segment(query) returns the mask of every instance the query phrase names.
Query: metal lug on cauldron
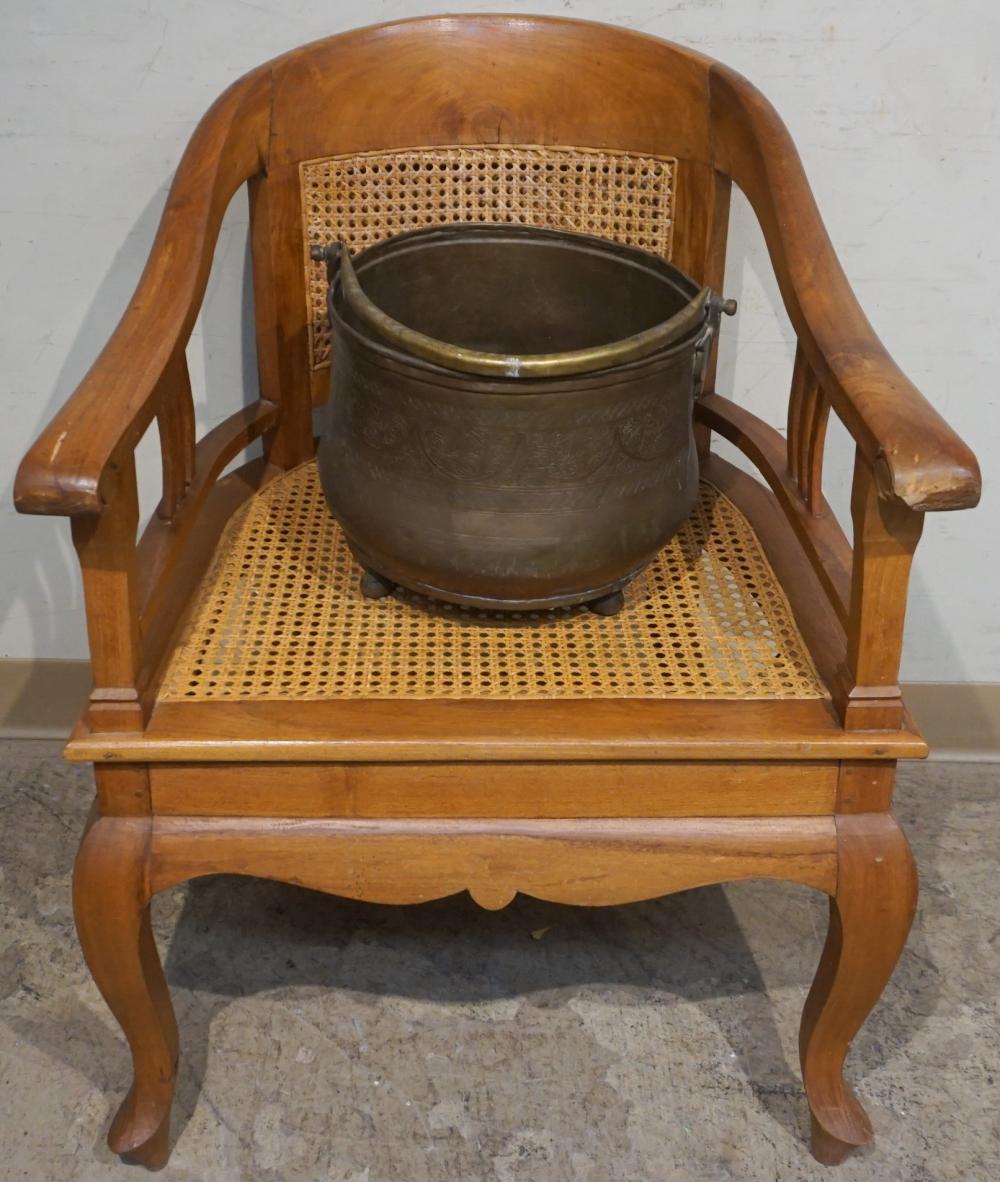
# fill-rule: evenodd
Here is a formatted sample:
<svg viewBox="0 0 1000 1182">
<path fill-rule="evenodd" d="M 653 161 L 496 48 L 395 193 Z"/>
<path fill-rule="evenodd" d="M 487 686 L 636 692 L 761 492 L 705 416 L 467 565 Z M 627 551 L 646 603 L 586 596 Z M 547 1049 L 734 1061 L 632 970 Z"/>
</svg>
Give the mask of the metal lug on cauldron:
<svg viewBox="0 0 1000 1182">
<path fill-rule="evenodd" d="M 313 262 L 326 264 L 327 283 L 332 283 L 338 271 L 342 254 L 345 248 L 341 241 L 324 245 L 315 245 L 310 248 L 310 257 Z"/>
<path fill-rule="evenodd" d="M 726 299 L 713 293 L 706 302 L 706 320 L 702 334 L 695 346 L 693 362 L 694 368 L 694 396 L 697 400 L 703 392 L 705 379 L 714 340 L 720 328 L 722 315 L 734 316 L 738 307 L 737 301 L 731 298 Z"/>
</svg>

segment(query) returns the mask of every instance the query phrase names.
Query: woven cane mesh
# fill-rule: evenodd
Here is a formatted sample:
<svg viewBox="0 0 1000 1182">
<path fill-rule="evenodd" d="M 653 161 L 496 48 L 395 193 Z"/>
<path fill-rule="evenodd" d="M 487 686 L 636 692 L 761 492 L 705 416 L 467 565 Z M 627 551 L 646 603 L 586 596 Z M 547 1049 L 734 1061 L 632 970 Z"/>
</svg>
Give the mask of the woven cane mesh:
<svg viewBox="0 0 1000 1182">
<path fill-rule="evenodd" d="M 626 590 L 626 606 L 617 617 L 599 617 L 582 608 L 505 615 L 434 604 L 402 593 L 377 601 L 363 599 L 358 588 L 360 572 L 327 508 L 313 461 L 275 480 L 234 517 L 223 536 L 161 690 L 161 698 L 177 700 L 382 698 L 509 699 L 630 697 L 720 699 L 821 697 L 823 692 L 787 602 L 748 522 L 729 500 L 704 481 L 693 516 L 647 570 Z"/>
<path fill-rule="evenodd" d="M 354 252 L 398 233 L 453 222 L 510 222 L 585 232 L 670 257 L 675 159 L 572 147 L 486 145 L 426 148 L 346 155 L 305 162 L 300 165 L 306 261 L 310 354 L 313 369 L 328 363 L 330 344 L 324 265 L 310 261 L 308 248 L 341 240 Z"/>
</svg>

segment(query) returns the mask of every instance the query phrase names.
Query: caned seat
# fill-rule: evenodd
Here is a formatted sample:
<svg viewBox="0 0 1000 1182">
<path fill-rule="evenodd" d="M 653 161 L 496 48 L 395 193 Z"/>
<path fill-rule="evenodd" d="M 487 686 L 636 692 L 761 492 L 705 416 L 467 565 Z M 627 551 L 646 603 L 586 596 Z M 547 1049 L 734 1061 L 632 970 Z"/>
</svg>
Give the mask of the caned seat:
<svg viewBox="0 0 1000 1182">
<path fill-rule="evenodd" d="M 167 1161 L 178 1048 L 177 1028 L 149 922 L 149 901 L 160 889 L 208 873 L 260 874 L 358 899 L 407 904 L 466 890 L 484 907 L 504 907 L 519 891 L 558 902 L 602 906 L 707 884 L 763 876 L 803 883 L 830 896 L 830 931 L 801 1022 L 800 1051 L 815 1156 L 830 1164 L 873 1137 L 870 1121 L 843 1077 L 844 1057 L 903 949 L 917 895 L 912 856 L 891 810 L 895 760 L 927 753 L 906 712 L 898 680 L 909 567 L 927 512 L 974 506 L 981 486 L 975 457 L 894 364 L 868 324 L 839 266 L 788 133 L 767 101 L 736 73 L 700 54 L 630 31 L 556 18 L 469 15 L 405 21 L 339 35 L 286 54 L 234 83 L 205 116 L 180 163 L 146 270 L 116 332 L 82 384 L 23 460 L 15 491 L 20 511 L 69 516 L 82 571 L 95 687 L 66 754 L 94 764 L 97 796 L 73 877 L 77 927 L 88 965 L 131 1045 L 134 1078 L 108 1134 L 114 1151 L 154 1168 Z M 713 359 L 694 410 L 702 484 L 693 518 L 629 589 L 621 615 L 603 619 L 578 609 L 501 619 L 396 596 L 373 603 L 360 598 L 357 569 L 318 489 L 312 411 L 328 396 L 330 349 L 323 271 L 309 252 L 339 238 L 355 251 L 400 231 L 455 221 L 520 222 L 595 233 L 658 253 L 718 292 L 723 282 L 731 185 L 737 183 L 758 217 L 797 341 L 785 436 L 717 390 Z M 260 397 L 198 439 L 185 350 L 202 301 L 221 220 L 234 191 L 248 185 Z M 856 441 L 850 543 L 821 492 L 825 430 L 832 411 Z M 163 497 L 139 539 L 134 448 L 155 420 L 163 459 Z M 752 477 L 712 453 L 714 435 L 738 447 L 757 473 Z M 255 439 L 264 454 L 227 475 L 227 466 Z"/>
<path fill-rule="evenodd" d="M 314 460 L 269 483 L 226 527 L 166 672 L 157 700 L 181 703 L 353 699 L 471 700 L 596 699 L 786 700 L 823 698 L 824 691 L 780 584 L 745 516 L 707 480 L 692 517 L 646 571 L 628 587 L 624 612 L 610 619 L 582 608 L 528 613 L 489 613 L 429 602 L 404 593 L 372 603 L 359 592 L 360 570 L 323 498 Z"/>
<path fill-rule="evenodd" d="M 386 600 L 370 601 L 360 593 L 361 570 L 325 503 L 314 459 L 277 475 L 232 513 L 204 564 L 157 686 L 147 725 L 140 734 L 116 736 L 114 758 L 282 760 L 303 758 L 438 760 L 443 742 L 467 758 L 613 757 L 637 761 L 674 755 L 851 757 L 863 753 L 900 757 L 924 754 L 925 746 L 910 724 L 878 736 L 844 731 L 838 720 L 830 637 L 837 619 L 820 605 L 821 587 L 796 550 L 794 536 L 749 478 L 715 456 L 705 461 L 696 510 L 678 534 L 627 590 L 624 610 L 617 617 L 596 616 L 583 607 L 531 613 L 488 613 L 425 600 L 400 589 Z M 90 759 L 106 744 L 105 736 L 79 727 L 67 751 L 73 759 Z M 172 773 L 153 772 L 160 799 L 177 783 Z M 829 784 L 816 777 L 817 800 L 833 801 Z M 168 808 L 195 807 L 185 794 Z M 591 812 L 601 804 L 577 799 L 577 807 Z"/>
</svg>

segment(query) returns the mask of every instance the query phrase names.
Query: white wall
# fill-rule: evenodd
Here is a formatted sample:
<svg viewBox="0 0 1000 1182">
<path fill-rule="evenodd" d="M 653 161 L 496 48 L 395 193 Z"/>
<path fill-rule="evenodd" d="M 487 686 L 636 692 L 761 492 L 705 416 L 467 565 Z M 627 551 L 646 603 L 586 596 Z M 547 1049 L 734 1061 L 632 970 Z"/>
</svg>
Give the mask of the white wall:
<svg viewBox="0 0 1000 1182">
<path fill-rule="evenodd" d="M 296 44 L 352 26 L 437 10 L 542 11 L 608 20 L 690 44 L 742 71 L 768 94 L 792 129 L 843 263 L 870 317 L 903 368 L 979 451 L 987 481 L 983 505 L 975 513 L 930 515 L 915 568 L 904 675 L 911 680 L 1000 681 L 1000 622 L 994 613 L 1000 493 L 988 465 L 1000 437 L 993 372 L 1000 356 L 997 209 L 1000 172 L 1000 8 L 993 0 L 822 3 L 818 0 L 569 0 L 457 4 L 450 0 L 327 0 L 5 0 L 0 18 L 0 434 L 4 490 L 0 508 L 0 656 L 83 656 L 86 652 L 81 599 L 65 521 L 17 517 L 9 499 L 16 463 L 32 437 L 82 377 L 125 306 L 148 250 L 173 168 L 196 121 L 219 91 L 250 67 Z M 736 325 L 729 323 L 722 376 L 736 398 L 782 426 L 793 345 L 758 233 L 741 199 L 736 203 L 727 293 L 742 301 Z M 190 351 L 203 426 L 238 407 L 254 380 L 246 291 L 246 208 L 238 197 L 225 225 L 201 321 Z M 845 437 L 832 439 L 830 494 L 844 507 L 851 454 Z"/>
</svg>

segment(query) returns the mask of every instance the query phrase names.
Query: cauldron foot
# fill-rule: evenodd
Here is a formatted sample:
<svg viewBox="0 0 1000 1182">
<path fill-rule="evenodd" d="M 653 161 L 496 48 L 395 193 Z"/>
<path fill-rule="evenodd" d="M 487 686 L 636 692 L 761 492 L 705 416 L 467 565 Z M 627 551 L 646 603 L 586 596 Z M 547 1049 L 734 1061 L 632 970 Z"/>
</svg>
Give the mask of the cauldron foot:
<svg viewBox="0 0 1000 1182">
<path fill-rule="evenodd" d="M 618 614 L 624 606 L 624 592 L 619 590 L 590 602 L 586 605 L 591 612 L 604 616 L 612 616 Z"/>
<path fill-rule="evenodd" d="M 364 597 L 371 599 L 379 599 L 391 594 L 394 588 L 394 584 L 376 572 L 366 569 L 363 573 L 360 580 L 360 588 Z"/>
</svg>

